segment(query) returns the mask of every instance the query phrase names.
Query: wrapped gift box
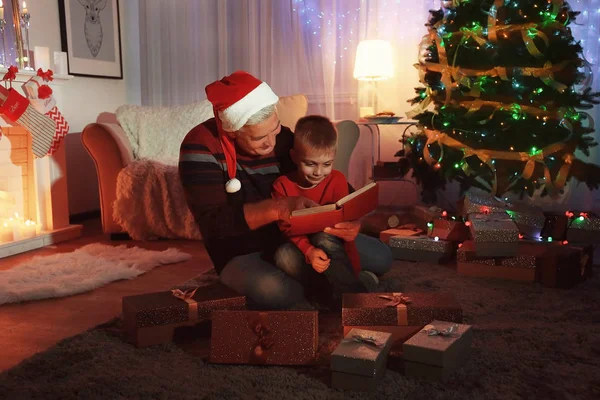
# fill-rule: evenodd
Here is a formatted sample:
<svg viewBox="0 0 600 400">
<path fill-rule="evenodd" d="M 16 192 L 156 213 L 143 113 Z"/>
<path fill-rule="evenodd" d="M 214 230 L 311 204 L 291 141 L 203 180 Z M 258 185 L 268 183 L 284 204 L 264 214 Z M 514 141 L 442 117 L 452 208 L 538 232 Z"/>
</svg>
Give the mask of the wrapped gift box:
<svg viewBox="0 0 600 400">
<path fill-rule="evenodd" d="M 172 291 L 150 293 L 132 296 L 122 297 L 124 331 L 128 340 L 138 347 L 143 347 L 170 342 L 174 336 L 176 328 L 187 326 L 191 326 L 203 321 L 209 320 L 213 310 L 226 309 L 245 309 L 246 301 L 245 297 L 221 284 L 216 284 L 185 292 L 189 298 L 183 300 L 184 292 Z M 175 294 L 181 296 L 176 298 Z"/>
<path fill-rule="evenodd" d="M 443 240 L 435 240 L 435 238 L 430 238 L 426 236 L 420 236 L 408 237 L 394 236 L 389 239 L 389 246 L 395 259 L 419 262 L 438 263 L 444 263 L 448 261 L 453 257 L 455 249 L 455 243 Z"/>
<path fill-rule="evenodd" d="M 575 214 L 571 219 L 566 232 L 566 240 L 572 243 L 600 244 L 600 218 L 597 216 L 590 213 L 586 213 L 586 216 L 578 216 Z"/>
<path fill-rule="evenodd" d="M 544 225 L 541 232 L 541 237 L 544 239 L 552 238 L 553 241 L 562 241 L 566 239 L 566 235 L 567 229 L 569 225 L 570 220 L 568 216 L 563 213 L 552 213 L 548 212 L 550 213 L 545 213 L 545 220 Z"/>
<path fill-rule="evenodd" d="M 506 213 L 497 213 L 493 214 L 469 214 L 469 225 L 475 246 L 475 251 L 478 257 L 512 257 L 518 255 L 519 236 L 519 232 L 516 225 Z"/>
<path fill-rule="evenodd" d="M 431 206 L 418 205 L 413 208 L 413 218 L 418 228 L 426 232 L 428 228 L 427 224 L 436 218 L 441 217 L 442 215 L 442 211 L 439 207 Z"/>
<path fill-rule="evenodd" d="M 433 238 L 438 237 L 439 239 L 454 242 L 462 242 L 469 239 L 470 235 L 469 228 L 464 223 L 461 216 L 460 220 L 456 220 L 445 218 L 436 218 L 431 222 L 432 226 L 428 230 L 428 236 Z"/>
<path fill-rule="evenodd" d="M 424 325 L 420 325 L 416 326 L 343 326 L 343 336 L 347 336 L 352 329 L 357 329 L 374 331 L 379 332 L 390 333 L 392 342 L 392 349 L 397 350 L 395 349 L 402 350 L 402 344 L 411 337 L 423 329 Z"/>
<path fill-rule="evenodd" d="M 538 264 L 536 270 L 536 278 L 543 286 L 547 287 L 567 289 L 571 288 L 592 275 L 593 255 L 593 248 L 590 246 L 584 247 L 562 246 L 548 246 L 538 257 Z"/>
<path fill-rule="evenodd" d="M 210 358 L 210 362 L 224 364 L 298 365 L 312 364 L 315 360 L 318 344 L 318 311 L 213 311 L 212 316 L 212 324 Z"/>
<path fill-rule="evenodd" d="M 512 202 L 509 208 L 506 212 L 516 224 L 520 233 L 526 237 L 536 239 L 541 236 L 541 232 L 545 224 L 546 217 L 543 212 L 539 207 L 522 202 Z"/>
<path fill-rule="evenodd" d="M 508 207 L 508 204 L 500 199 L 492 196 L 491 194 L 474 188 L 467 191 L 459 206 L 462 215 L 466 217 L 471 214 L 482 214 L 505 213 Z"/>
<path fill-rule="evenodd" d="M 418 235 L 423 232 L 420 230 L 410 229 L 395 228 L 391 229 L 388 229 L 381 232 L 379 236 L 381 241 L 389 245 L 389 239 L 394 236 L 409 237 L 413 237 Z"/>
<path fill-rule="evenodd" d="M 403 350 L 405 373 L 408 376 L 420 377 L 435 381 L 445 381 L 453 372 L 466 363 L 470 355 L 472 340 L 472 330 L 470 325 L 456 324 L 451 322 L 435 320 L 422 331 L 416 334 L 404 343 Z"/>
<path fill-rule="evenodd" d="M 435 319 L 440 319 L 457 322 L 462 322 L 463 314 L 460 306 L 454 295 L 449 293 L 427 292 L 414 292 L 410 293 L 347 293 L 343 295 L 342 308 L 342 326 L 423 326 Z"/>
<path fill-rule="evenodd" d="M 533 282 L 536 278 L 536 257 L 540 252 L 540 247 L 533 244 L 519 244 L 517 256 L 511 257 L 506 257 L 484 258 L 478 257 L 475 251 L 475 244 L 471 241 L 466 241 L 457 251 L 457 273 L 461 275 L 480 277 L 490 277 L 522 281 L 528 281 Z"/>
<path fill-rule="evenodd" d="M 362 391 L 372 391 L 376 389 L 386 369 L 386 363 L 392 342 L 392 335 L 389 333 L 357 329 L 351 329 L 331 355 L 332 388 Z"/>
</svg>

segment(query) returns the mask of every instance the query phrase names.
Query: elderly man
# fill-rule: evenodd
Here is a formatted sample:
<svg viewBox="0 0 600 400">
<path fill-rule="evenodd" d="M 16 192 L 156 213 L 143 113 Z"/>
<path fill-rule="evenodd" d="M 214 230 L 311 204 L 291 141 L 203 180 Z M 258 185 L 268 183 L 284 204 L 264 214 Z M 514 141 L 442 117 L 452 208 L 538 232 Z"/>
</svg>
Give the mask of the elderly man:
<svg viewBox="0 0 600 400">
<path fill-rule="evenodd" d="M 275 107 L 278 99 L 269 86 L 246 72 L 238 71 L 206 87 L 207 98 L 213 105 L 215 117 L 193 128 L 184 139 L 180 150 L 179 172 L 189 207 L 200 229 L 207 251 L 222 282 L 247 297 L 254 306 L 265 308 L 286 308 L 304 300 L 304 290 L 300 270 L 297 275 L 283 272 L 272 264 L 272 254 L 285 240 L 275 222 L 288 220 L 292 211 L 315 205 L 306 198 L 271 199 L 271 186 L 276 178 L 295 169 L 289 153 L 293 143 L 293 134 L 289 128 L 281 126 Z M 327 229 L 320 247 L 332 252 L 343 252 L 343 241 L 356 240 L 363 269 L 381 275 L 389 270 L 392 258 L 389 248 L 376 239 L 359 234 L 360 224 L 356 222 L 346 222 Z"/>
</svg>

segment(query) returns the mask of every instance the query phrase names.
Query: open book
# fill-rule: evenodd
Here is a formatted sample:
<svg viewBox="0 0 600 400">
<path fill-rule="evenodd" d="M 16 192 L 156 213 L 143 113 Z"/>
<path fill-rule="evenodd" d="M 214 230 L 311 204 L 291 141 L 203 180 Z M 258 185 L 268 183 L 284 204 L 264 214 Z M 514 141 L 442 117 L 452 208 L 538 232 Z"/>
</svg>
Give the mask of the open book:
<svg viewBox="0 0 600 400">
<path fill-rule="evenodd" d="M 339 222 L 358 220 L 370 212 L 376 209 L 378 202 L 378 188 L 376 182 L 372 182 L 337 201 L 337 203 L 293 211 L 290 218 L 290 235 L 300 235 L 314 233 L 322 231 L 327 227 L 332 227 Z"/>
</svg>

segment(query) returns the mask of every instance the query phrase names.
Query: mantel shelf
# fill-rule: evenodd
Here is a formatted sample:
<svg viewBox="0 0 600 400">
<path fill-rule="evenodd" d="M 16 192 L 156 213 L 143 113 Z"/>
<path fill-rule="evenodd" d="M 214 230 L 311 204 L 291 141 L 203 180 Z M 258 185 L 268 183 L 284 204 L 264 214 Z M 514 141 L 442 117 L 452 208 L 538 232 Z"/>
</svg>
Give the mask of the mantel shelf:
<svg viewBox="0 0 600 400">
<path fill-rule="evenodd" d="M 37 70 L 19 70 L 16 79 L 13 81 L 16 82 L 23 83 L 28 81 L 32 77 L 37 75 Z M 53 77 L 54 78 L 50 85 L 60 85 L 67 81 L 68 81 L 74 78 L 74 76 L 70 75 L 54 74 Z M 9 70 L 4 67 L 0 67 L 0 78 Z"/>
</svg>

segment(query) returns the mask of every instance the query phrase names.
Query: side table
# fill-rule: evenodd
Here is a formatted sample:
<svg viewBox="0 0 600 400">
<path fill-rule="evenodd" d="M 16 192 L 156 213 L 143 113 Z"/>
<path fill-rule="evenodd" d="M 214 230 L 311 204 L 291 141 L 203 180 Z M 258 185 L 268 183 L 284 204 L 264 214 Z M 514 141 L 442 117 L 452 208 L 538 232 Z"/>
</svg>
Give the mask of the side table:
<svg viewBox="0 0 600 400">
<path fill-rule="evenodd" d="M 402 181 L 406 179 L 397 175 L 392 177 L 383 173 L 378 174 L 378 170 L 382 172 L 386 169 L 381 161 L 381 137 L 379 125 L 392 125 L 394 126 L 399 125 L 406 126 L 402 135 L 402 144 L 404 149 L 405 141 L 405 137 L 406 133 L 412 126 L 416 126 L 417 122 L 418 121 L 406 120 L 401 119 L 395 122 L 385 122 L 361 121 L 355 122 L 359 126 L 364 126 L 369 129 L 371 136 L 371 147 L 372 169 L 372 174 L 370 179 L 374 181 Z M 377 160 L 375 160 L 375 150 L 377 146 Z"/>
</svg>

